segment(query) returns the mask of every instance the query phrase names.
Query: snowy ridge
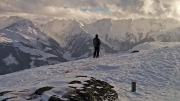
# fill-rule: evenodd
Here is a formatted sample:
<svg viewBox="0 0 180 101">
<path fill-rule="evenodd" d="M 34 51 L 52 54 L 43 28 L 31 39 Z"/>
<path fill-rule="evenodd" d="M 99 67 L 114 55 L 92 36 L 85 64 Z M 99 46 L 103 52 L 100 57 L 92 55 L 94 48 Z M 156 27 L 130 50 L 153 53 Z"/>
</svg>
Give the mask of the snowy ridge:
<svg viewBox="0 0 180 101">
<path fill-rule="evenodd" d="M 59 42 L 60 46 L 63 47 L 67 47 L 67 44 L 68 42 L 71 38 L 72 37 L 77 34 L 80 34 L 81 32 L 85 32 L 84 31 L 81 26 L 83 24 L 81 23 L 80 23 L 75 20 L 56 20 L 58 19 L 51 21 L 44 25 L 40 25 L 40 27 L 43 31 L 47 33 L 48 35 L 49 36 L 53 38 L 58 42 Z"/>
<path fill-rule="evenodd" d="M 179 32 L 180 22 L 176 20 L 172 19 L 143 19 L 131 20 L 133 19 L 125 20 L 116 20 L 106 19 L 102 19 L 90 24 L 86 24 L 81 21 L 77 22 L 76 20 L 55 20 L 46 24 L 40 26 L 43 31 L 46 32 L 52 37 L 56 39 L 62 47 L 66 47 L 66 43 L 68 43 L 64 41 L 60 41 L 68 37 L 72 37 L 73 34 L 81 33 L 81 32 L 89 34 L 89 37 L 94 38 L 95 34 L 99 35 L 102 42 L 107 45 L 113 49 L 118 51 L 122 51 L 127 50 L 133 47 L 133 45 L 142 41 L 143 39 L 143 42 L 150 39 L 147 38 L 152 38 L 151 41 L 164 41 L 165 39 L 169 39 L 165 41 L 173 41 L 175 42 L 180 40 L 178 32 Z M 72 40 L 67 40 L 68 42 Z M 128 45 L 130 47 L 125 47 Z M 171 39 L 168 38 L 170 37 Z"/>
<path fill-rule="evenodd" d="M 19 48 L 21 49 L 26 46 L 23 45 L 18 42 L 20 42 L 25 44 L 30 45 L 36 48 L 41 50 L 41 49 L 38 44 L 40 42 L 41 42 L 46 45 L 51 46 L 48 43 L 48 37 L 42 32 L 30 21 L 25 19 L 19 18 L 18 22 L 16 22 L 7 27 L 0 31 L 0 35 L 2 40 L 11 40 L 11 42 L 14 46 Z M 29 52 L 32 53 L 30 52 L 31 48 L 29 48 Z M 6 41 L 2 41 L 3 43 Z M 12 19 L 14 19 L 13 17 Z"/>
<path fill-rule="evenodd" d="M 116 20 L 106 19 L 102 19 L 97 21 L 90 24 L 86 24 L 81 21 L 71 20 L 54 20 L 46 24 L 40 25 L 40 27 L 43 31 L 48 33 L 48 37 L 49 36 L 53 38 L 59 43 L 65 53 L 64 52 L 64 57 L 68 60 L 73 60 L 77 59 L 86 58 L 92 56 L 93 47 L 92 44 L 92 39 L 94 38 L 95 34 L 98 34 L 100 38 L 102 43 L 101 48 L 101 54 L 115 53 L 115 52 L 128 50 L 139 44 L 141 44 L 147 42 L 157 41 L 162 42 L 179 42 L 180 40 L 180 36 L 179 32 L 180 22 L 176 20 L 172 19 L 141 19 L 131 20 L 133 19 L 125 20 Z"/>
<path fill-rule="evenodd" d="M 144 39 L 151 37 L 155 39 L 157 40 L 155 41 L 163 41 L 160 39 L 155 37 L 159 37 L 162 33 L 168 33 L 165 31 L 169 30 L 168 31 L 170 30 L 171 33 L 175 33 L 175 31 L 173 29 L 180 26 L 180 22 L 172 19 L 144 19 L 130 20 L 132 19 L 126 20 L 117 20 L 117 21 L 109 19 L 103 19 L 95 22 L 86 26 L 84 26 L 86 30 L 94 36 L 94 34 L 99 34 L 101 39 L 103 40 L 103 42 L 117 50 L 124 50 L 119 47 L 122 47 L 122 45 L 117 45 L 120 43 L 126 41 L 133 43 L 136 43 Z M 178 33 L 171 38 L 175 38 L 175 36 L 179 35 Z M 166 38 L 166 36 L 161 36 L 164 38 Z M 176 40 L 169 40 L 172 41 L 178 41 Z M 167 34 L 170 36 L 171 36 L 169 33 Z"/>
<path fill-rule="evenodd" d="M 82 75 L 95 78 L 101 80 L 105 81 L 114 86 L 115 91 L 118 93 L 119 99 L 118 101 L 179 101 L 180 95 L 180 71 L 179 73 L 180 67 L 180 44 L 173 46 L 169 42 L 170 47 L 165 44 L 160 43 L 159 48 L 148 50 L 143 50 L 138 53 L 120 53 L 111 55 L 103 56 L 102 58 L 96 59 L 89 58 L 55 65 L 47 66 L 19 72 L 2 76 L 0 76 L 0 91 L 13 91 L 15 92 L 5 94 L 4 96 L 0 96 L 0 99 L 9 98 L 14 96 L 18 96 L 16 98 L 12 98 L 12 101 L 17 99 L 24 101 L 28 95 L 31 95 L 37 89 L 40 87 L 49 86 L 57 87 L 61 89 L 52 90 L 53 89 L 43 93 L 43 95 L 31 101 L 39 101 L 41 100 L 46 101 L 54 94 L 59 97 L 63 97 L 60 93 L 54 93 L 59 91 L 62 92 L 66 92 L 69 90 L 64 88 L 68 87 L 66 85 L 69 80 L 74 80 L 77 75 Z M 137 82 L 137 93 L 131 93 L 131 81 L 134 80 Z M 25 95 L 18 94 L 18 91 L 23 91 L 25 89 L 30 89 Z M 80 84 L 74 86 L 81 88 Z M 83 79 L 79 78 L 80 81 L 83 81 Z M 68 73 L 65 71 L 69 71 Z"/>
<path fill-rule="evenodd" d="M 0 50 L 3 54 L 0 56 L 0 60 L 5 60 L 10 56 L 8 55 L 12 55 L 14 59 L 11 59 L 13 61 L 9 61 L 10 63 L 14 63 L 14 61 L 13 60 L 16 60 L 16 63 L 14 64 L 7 65 L 7 61 L 0 61 L 0 66 L 1 72 L 0 70 L 0 75 L 9 73 L 29 68 L 31 68 L 44 65 L 67 61 L 60 55 L 62 55 L 62 51 L 60 47 L 56 41 L 49 37 L 32 22 L 29 20 L 18 17 L 9 17 L 7 18 L 1 19 L 4 24 L 4 25 L 0 31 Z"/>
<path fill-rule="evenodd" d="M 28 43 L 31 43 L 35 41 L 37 42 L 38 37 L 40 39 L 44 39 L 42 40 L 47 41 L 48 39 L 46 35 L 40 30 L 39 30 L 37 26 L 30 21 L 29 20 L 17 17 L 10 17 L 6 19 L 8 20 L 6 21 L 4 21 L 3 25 L 7 25 L 6 27 L 2 28 L 1 33 L 1 38 L 3 38 L 3 37 L 7 39 L 8 38 L 14 41 L 15 40 L 17 41 L 27 43 L 25 42 L 23 41 L 31 41 Z M 17 33 L 17 34 L 11 34 L 9 33 Z M 18 33 L 18 36 L 17 35 Z M 24 39 L 26 40 L 23 40 Z"/>
<path fill-rule="evenodd" d="M 43 31 L 48 33 L 48 37 L 49 36 L 55 39 L 60 45 L 65 53 L 64 53 L 63 57 L 67 59 L 68 60 L 73 60 L 85 58 L 92 56 L 92 51 L 93 47 L 91 43 L 92 43 L 92 37 L 83 27 L 85 24 L 82 22 L 78 22 L 75 20 L 53 20 L 53 21 L 48 23 L 44 25 L 41 25 L 40 27 Z M 83 46 L 83 50 L 82 48 Z"/>
<path fill-rule="evenodd" d="M 22 20 L 24 18 L 21 18 L 17 16 L 11 16 L 9 17 L 1 17 L 0 22 L 0 30 L 3 29 L 8 26 L 12 24 Z"/>
</svg>

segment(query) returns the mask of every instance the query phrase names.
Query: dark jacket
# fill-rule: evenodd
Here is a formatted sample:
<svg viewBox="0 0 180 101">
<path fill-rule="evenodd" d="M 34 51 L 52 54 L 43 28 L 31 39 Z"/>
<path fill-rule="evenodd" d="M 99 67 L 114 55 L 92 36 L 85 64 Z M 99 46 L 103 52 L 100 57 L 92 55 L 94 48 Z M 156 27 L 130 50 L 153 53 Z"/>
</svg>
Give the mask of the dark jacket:
<svg viewBox="0 0 180 101">
<path fill-rule="evenodd" d="M 93 40 L 93 43 L 94 47 L 99 47 L 101 43 L 100 39 L 97 37 L 96 36 Z"/>
</svg>

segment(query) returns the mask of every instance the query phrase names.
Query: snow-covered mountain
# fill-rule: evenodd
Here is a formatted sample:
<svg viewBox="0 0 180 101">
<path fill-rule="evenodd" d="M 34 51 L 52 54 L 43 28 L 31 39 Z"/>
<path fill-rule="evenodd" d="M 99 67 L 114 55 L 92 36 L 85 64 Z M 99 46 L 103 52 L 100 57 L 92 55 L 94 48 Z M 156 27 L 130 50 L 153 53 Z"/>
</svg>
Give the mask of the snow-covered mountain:
<svg viewBox="0 0 180 101">
<path fill-rule="evenodd" d="M 9 73 L 29 68 L 31 68 L 44 65 L 52 64 L 60 62 L 63 62 L 68 61 L 62 57 L 63 53 L 62 49 L 61 48 L 57 42 L 53 39 L 49 37 L 38 28 L 35 24 L 30 21 L 29 20 L 18 17 L 3 17 L 0 21 L 0 48 L 0 53 L 1 51 L 0 58 L 0 75 Z"/>
<path fill-rule="evenodd" d="M 60 45 L 65 52 L 64 57 L 65 58 L 69 60 L 79 59 L 88 57 L 92 56 L 93 52 L 93 46 L 92 41 L 94 37 L 92 34 L 85 30 L 84 27 L 85 24 L 81 22 L 77 22 L 76 20 L 53 20 L 53 21 L 46 23 L 48 24 L 40 25 L 40 28 L 50 36 L 56 40 Z M 101 49 L 101 53 L 113 53 L 118 52 L 114 50 L 106 44 L 102 42 Z"/>
<path fill-rule="evenodd" d="M 158 42 L 153 42 L 151 43 L 147 43 L 136 46 L 136 49 L 141 51 L 139 53 L 121 52 L 117 54 L 113 54 L 104 56 L 100 58 L 95 59 L 91 58 L 68 62 L 55 65 L 41 67 L 18 72 L 1 76 L 0 77 L 0 100 L 2 101 L 6 100 L 11 101 L 70 101 L 77 101 L 77 99 L 82 99 L 79 101 L 115 101 L 112 96 L 115 96 L 116 101 L 179 101 L 180 97 L 180 43 L 173 44 L 174 42 L 170 43 L 168 42 L 164 43 Z M 105 87 L 101 87 L 107 83 L 115 88 L 111 88 L 118 93 L 118 98 L 116 98 L 116 94 L 109 93 L 112 95 L 107 97 L 101 96 L 100 100 L 96 99 L 101 95 L 106 95 L 110 91 Z M 132 81 L 136 81 L 136 92 L 131 92 L 131 85 Z M 100 82 L 89 82 L 91 76 L 94 79 Z M 83 90 L 86 89 L 86 92 L 82 91 L 78 92 L 79 90 Z M 103 84 L 99 83 L 104 80 Z M 104 88 L 106 91 L 104 92 Z M 93 90 L 96 89 L 96 91 Z"/>
<path fill-rule="evenodd" d="M 102 19 L 90 24 L 86 24 L 81 21 L 79 22 L 75 20 L 54 20 L 43 25 L 40 25 L 41 29 L 58 42 L 66 53 L 64 56 L 66 59 L 70 59 L 74 58 L 74 59 L 87 57 L 92 56 L 92 52 L 93 48 L 92 43 L 92 39 L 94 38 L 95 34 L 98 34 L 101 40 L 103 45 L 101 47 L 101 54 L 108 53 L 114 53 L 120 51 L 124 51 L 128 50 L 137 45 L 146 42 L 156 41 L 165 42 L 175 42 L 180 41 L 180 22 L 176 20 L 172 19 L 152 19 L 122 20 L 121 20 Z"/>
<path fill-rule="evenodd" d="M 81 21 L 71 20 L 54 20 L 42 25 L 37 25 L 30 21 L 30 20 L 18 17 L 2 17 L 0 20 L 0 50 L 2 55 L 0 55 L 0 67 L 1 69 L 0 74 L 4 74 L 20 70 L 27 68 L 31 68 L 43 65 L 52 64 L 65 61 L 81 59 L 91 57 L 93 53 L 93 46 L 92 41 L 95 35 L 98 34 L 102 42 L 101 47 L 100 55 L 115 53 L 128 50 L 139 44 L 147 42 L 155 41 L 164 42 L 180 42 L 180 22 L 176 20 L 172 19 L 154 19 L 120 20 L 102 19 L 97 21 L 90 24 L 86 24 Z M 4 66 L 8 68 L 3 68 Z"/>
</svg>

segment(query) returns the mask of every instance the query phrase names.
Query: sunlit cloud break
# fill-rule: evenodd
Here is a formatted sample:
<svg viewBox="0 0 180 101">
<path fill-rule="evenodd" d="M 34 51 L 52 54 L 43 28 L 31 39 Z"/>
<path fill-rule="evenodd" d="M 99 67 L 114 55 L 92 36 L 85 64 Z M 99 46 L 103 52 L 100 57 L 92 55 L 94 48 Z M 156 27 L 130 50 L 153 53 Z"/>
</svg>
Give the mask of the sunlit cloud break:
<svg viewBox="0 0 180 101">
<path fill-rule="evenodd" d="M 180 0 L 1 0 L 0 3 L 0 16 L 21 16 L 33 20 L 41 22 L 46 21 L 53 19 L 71 19 L 82 20 L 85 22 L 91 22 L 99 19 L 106 18 L 110 18 L 114 20 L 123 19 L 128 19 L 149 18 L 174 18 L 180 20 Z"/>
</svg>

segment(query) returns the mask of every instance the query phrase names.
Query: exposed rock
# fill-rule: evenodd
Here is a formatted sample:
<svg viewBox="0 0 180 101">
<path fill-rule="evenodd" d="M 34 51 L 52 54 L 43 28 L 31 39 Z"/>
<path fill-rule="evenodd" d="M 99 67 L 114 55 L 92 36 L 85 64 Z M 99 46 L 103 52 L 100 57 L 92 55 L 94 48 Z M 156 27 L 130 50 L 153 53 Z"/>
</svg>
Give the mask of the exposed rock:
<svg viewBox="0 0 180 101">
<path fill-rule="evenodd" d="M 6 98 L 1 101 L 8 101 L 8 99 L 18 98 L 17 97 L 17 96 L 14 97 Z"/>
<path fill-rule="evenodd" d="M 81 81 L 74 80 L 75 81 L 72 81 L 68 84 L 81 84 Z"/>
<path fill-rule="evenodd" d="M 99 80 L 97 80 L 94 78 L 93 77 L 89 78 L 86 76 L 76 76 L 76 79 L 72 81 L 70 81 L 66 87 L 70 87 L 66 89 L 68 90 L 57 90 L 59 89 L 64 89 L 62 88 L 57 86 L 56 87 L 51 86 L 47 86 L 40 88 L 29 94 L 29 90 L 31 92 L 30 90 L 26 89 L 22 91 L 8 91 L 0 92 L 0 97 L 4 98 L 3 99 L 2 101 L 6 101 L 8 100 L 15 101 L 19 101 L 20 99 L 24 101 L 29 100 L 34 101 L 38 100 L 37 99 L 41 101 L 44 100 L 44 96 L 48 96 L 47 98 L 49 97 L 49 99 L 47 99 L 46 100 L 51 101 L 116 101 L 114 100 L 118 99 L 118 95 L 115 90 L 111 89 L 113 88 L 115 88 L 106 82 Z M 44 93 L 46 92 L 48 93 L 47 91 L 51 92 L 48 94 Z M 82 81 L 77 81 L 79 80 L 78 78 L 81 78 L 81 80 Z M 78 85 L 83 85 L 81 86 L 76 86 Z M 83 78 L 85 78 L 85 80 L 82 79 Z M 55 88 L 57 87 L 57 89 Z"/>
<path fill-rule="evenodd" d="M 43 87 L 36 90 L 35 93 L 31 95 L 31 97 L 27 100 L 31 100 L 36 98 L 43 94 L 45 91 L 48 91 L 52 89 L 53 88 L 55 87 L 51 87 L 47 86 L 48 87 Z"/>
<path fill-rule="evenodd" d="M 11 92 L 13 91 L 2 91 L 4 92 L 0 92 L 0 96 L 4 96 L 3 95 Z"/>
<path fill-rule="evenodd" d="M 52 95 L 48 101 L 64 101 L 54 95 L 53 96 Z"/>
<path fill-rule="evenodd" d="M 90 80 L 84 81 L 88 83 L 86 85 L 85 83 L 83 89 L 77 89 L 75 88 L 71 90 L 62 97 L 69 99 L 67 100 L 69 101 L 105 101 L 103 100 L 111 101 L 115 101 L 118 97 L 118 95 L 115 90 L 111 89 L 113 88 L 114 88 L 114 87 L 105 82 L 100 80 L 96 80 L 95 78 L 91 78 Z M 79 82 L 72 82 L 75 83 L 79 84 Z"/>
</svg>

